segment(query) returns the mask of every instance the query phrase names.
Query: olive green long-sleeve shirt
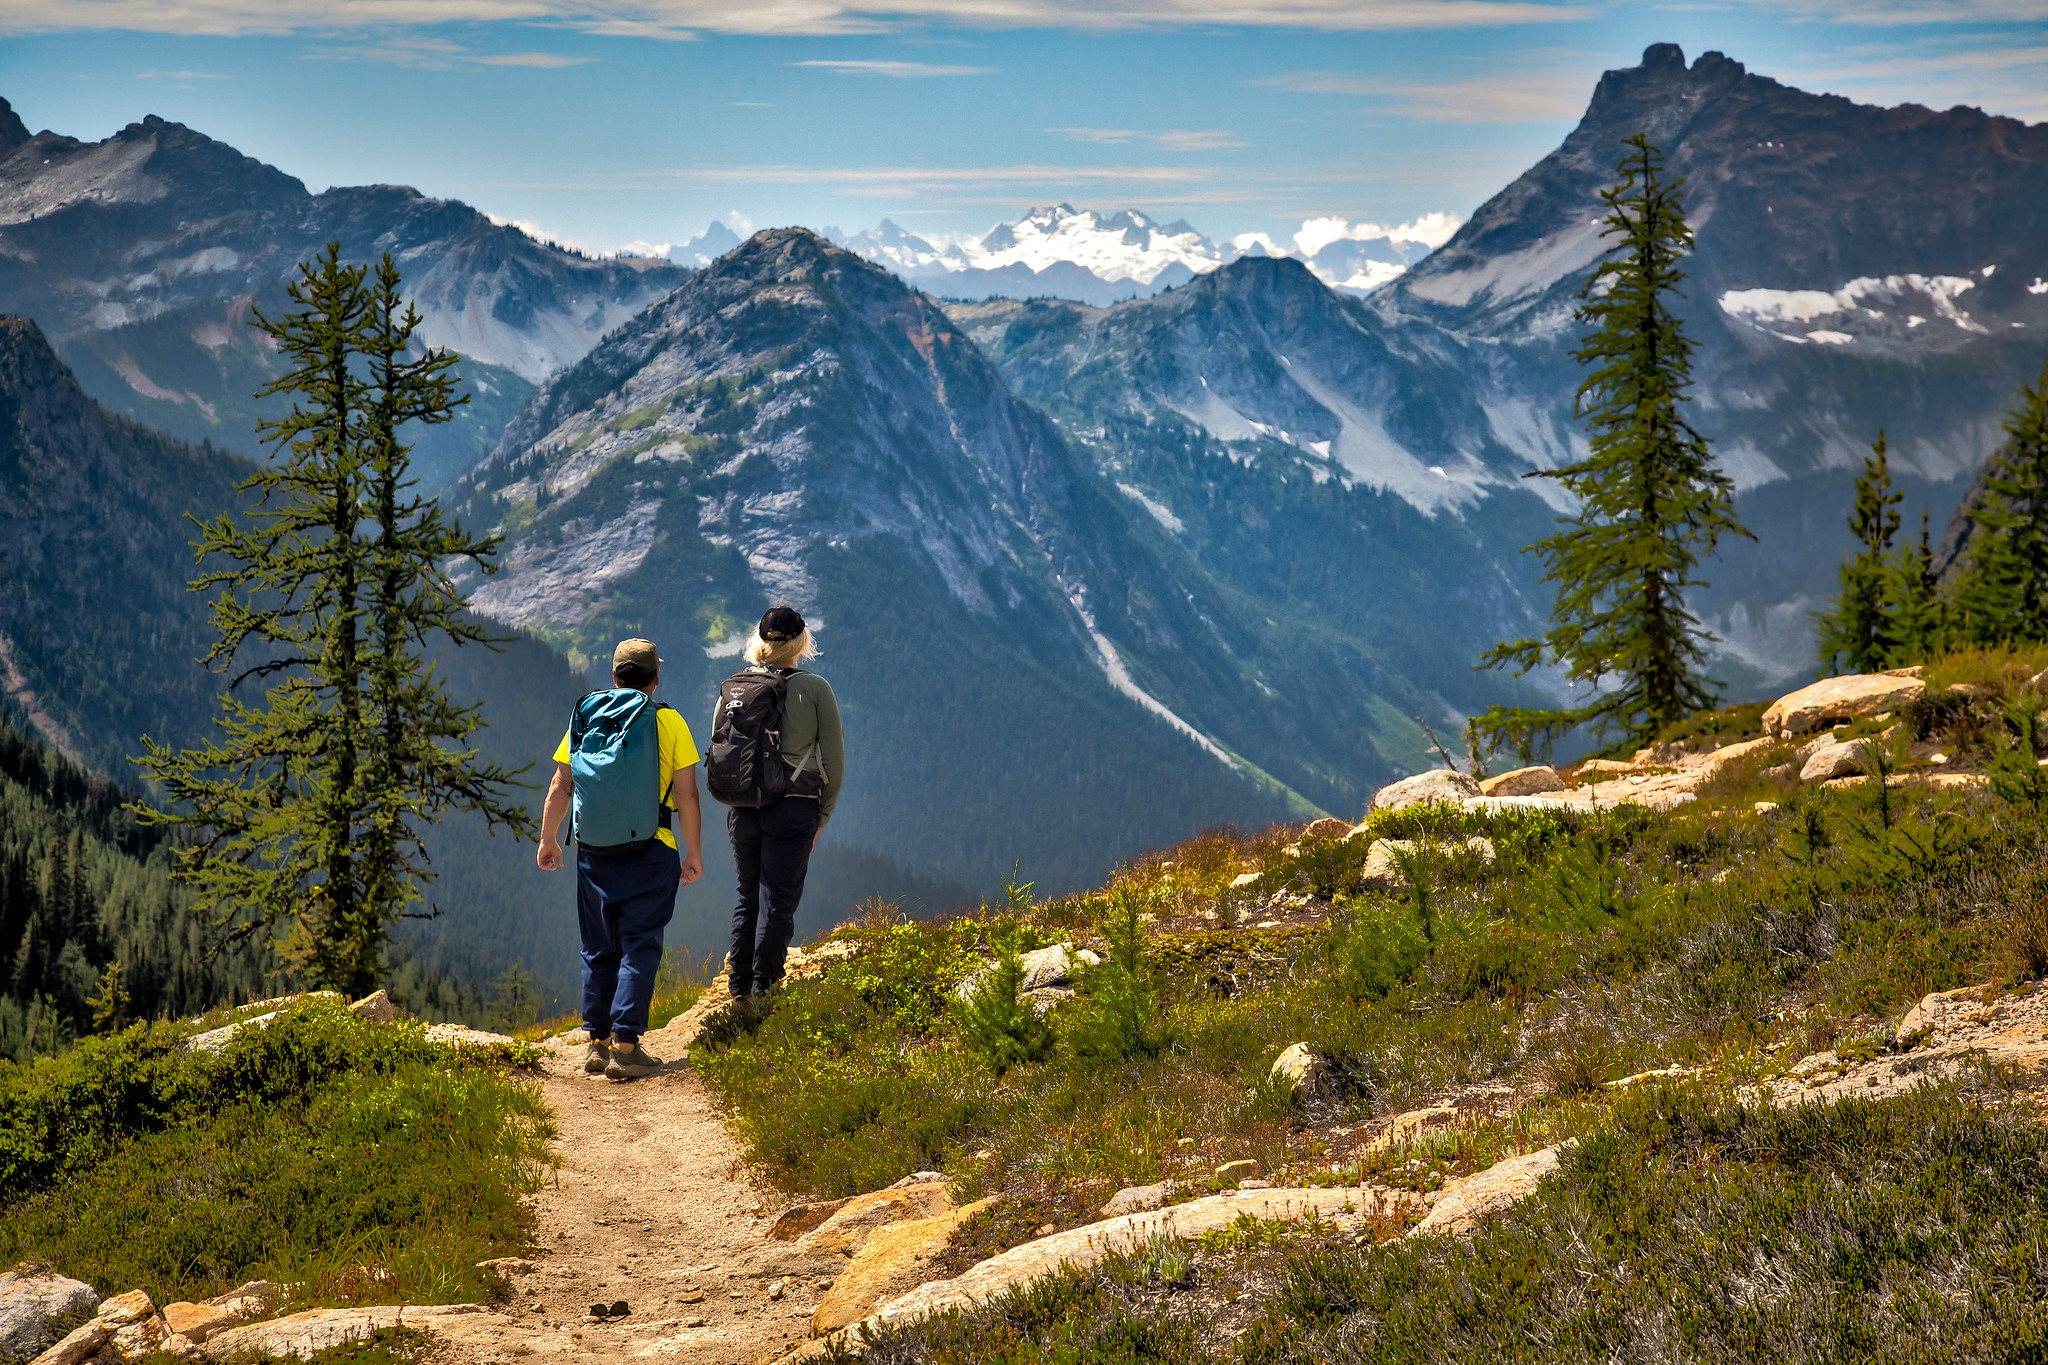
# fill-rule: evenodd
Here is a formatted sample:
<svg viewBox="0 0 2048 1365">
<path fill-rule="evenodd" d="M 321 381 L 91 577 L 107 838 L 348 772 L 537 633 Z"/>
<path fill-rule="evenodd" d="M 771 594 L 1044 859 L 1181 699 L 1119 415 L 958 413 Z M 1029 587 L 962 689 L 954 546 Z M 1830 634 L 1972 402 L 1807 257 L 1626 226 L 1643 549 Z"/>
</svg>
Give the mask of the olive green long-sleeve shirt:
<svg viewBox="0 0 2048 1365">
<path fill-rule="evenodd" d="M 842 723 L 835 695 L 827 681 L 815 673 L 799 670 L 787 675 L 781 749 L 788 762 L 806 771 L 822 771 L 825 782 L 819 794 L 821 824 L 831 818 L 843 785 L 846 758 Z"/>
</svg>

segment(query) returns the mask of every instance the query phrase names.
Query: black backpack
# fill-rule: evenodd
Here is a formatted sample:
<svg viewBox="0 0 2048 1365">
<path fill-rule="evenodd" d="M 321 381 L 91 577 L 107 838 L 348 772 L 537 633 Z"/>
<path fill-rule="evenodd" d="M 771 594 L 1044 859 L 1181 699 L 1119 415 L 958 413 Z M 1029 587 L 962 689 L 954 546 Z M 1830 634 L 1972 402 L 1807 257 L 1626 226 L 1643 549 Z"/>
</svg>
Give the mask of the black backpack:
<svg viewBox="0 0 2048 1365">
<path fill-rule="evenodd" d="M 798 671 L 748 669 L 725 680 L 719 688 L 719 699 L 705 764 L 707 787 L 714 799 L 733 807 L 758 808 L 788 795 L 816 796 L 825 783 L 823 772 L 803 770 L 816 746 L 806 753 L 803 765 L 792 767 L 782 753 L 782 731 L 788 678 Z"/>
</svg>

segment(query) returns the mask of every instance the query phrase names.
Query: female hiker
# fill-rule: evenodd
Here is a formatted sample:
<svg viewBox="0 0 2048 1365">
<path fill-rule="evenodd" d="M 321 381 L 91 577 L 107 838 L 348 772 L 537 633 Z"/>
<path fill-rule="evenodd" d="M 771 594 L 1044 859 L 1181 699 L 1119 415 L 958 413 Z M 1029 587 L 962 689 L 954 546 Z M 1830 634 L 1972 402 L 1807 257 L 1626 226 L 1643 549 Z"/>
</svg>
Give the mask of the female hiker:
<svg viewBox="0 0 2048 1365">
<path fill-rule="evenodd" d="M 738 898 L 732 921 L 728 989 L 735 1000 L 759 994 L 781 980 L 812 850 L 838 799 L 844 780 L 844 741 L 836 697 L 824 679 L 797 666 L 818 653 L 803 617 L 788 605 L 767 610 L 744 650 L 752 666 L 721 683 L 707 766 L 707 782 L 713 795 L 731 807 L 727 819 L 737 872 Z"/>
</svg>

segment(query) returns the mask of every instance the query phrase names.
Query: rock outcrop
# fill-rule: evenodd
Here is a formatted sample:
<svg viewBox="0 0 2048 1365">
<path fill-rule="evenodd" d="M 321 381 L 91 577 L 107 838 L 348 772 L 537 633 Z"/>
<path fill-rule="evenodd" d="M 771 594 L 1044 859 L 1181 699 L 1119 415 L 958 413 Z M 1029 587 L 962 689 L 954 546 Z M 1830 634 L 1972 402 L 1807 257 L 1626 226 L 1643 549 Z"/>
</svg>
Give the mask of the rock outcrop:
<svg viewBox="0 0 2048 1365">
<path fill-rule="evenodd" d="M 946 1210 L 932 1217 L 894 1223 L 873 1230 L 845 1267 L 833 1279 L 832 1287 L 813 1313 L 813 1331 L 819 1335 L 833 1331 L 866 1317 L 876 1306 L 926 1281 L 930 1264 L 944 1251 L 957 1227 L 998 1200 L 989 1198 Z"/>
<path fill-rule="evenodd" d="M 1397 890 L 1405 887 L 1406 881 L 1395 855 L 1415 851 L 1417 841 L 1402 839 L 1376 839 L 1370 846 L 1360 874 L 1360 884 L 1366 890 Z M 1438 851 L 1445 853 L 1455 853 L 1462 850 L 1475 854 L 1484 862 L 1492 863 L 1496 855 L 1492 841 L 1482 836 L 1473 836 L 1466 839 L 1438 845 Z M 1355 833 L 1363 833 L 1367 827 L 1361 826 Z"/>
<path fill-rule="evenodd" d="M 1517 769 L 1478 781 L 1481 795 L 1506 797 L 1539 795 L 1566 790 L 1566 785 L 1554 768 L 1546 765 L 1538 765 Z"/>
<path fill-rule="evenodd" d="M 224 1331 L 210 1339 L 201 1350 L 207 1359 L 224 1362 L 292 1357 L 304 1360 L 323 1350 L 371 1335 L 380 1330 L 401 1325 L 431 1332 L 441 1331 L 448 1321 L 488 1312 L 481 1304 L 399 1305 L 315 1309 Z"/>
<path fill-rule="evenodd" d="M 1426 802 L 1454 802 L 1483 795 L 1479 783 L 1467 775 L 1446 769 L 1438 769 L 1402 779 L 1379 789 L 1372 799 L 1372 809 L 1395 810 Z"/>
<path fill-rule="evenodd" d="M 748 1272 L 759 1279 L 793 1275 L 837 1280 L 878 1230 L 897 1224 L 930 1220 L 953 1211 L 955 1204 L 944 1180 L 932 1180 L 785 1211 L 770 1228 L 770 1240 L 755 1252 Z"/>
<path fill-rule="evenodd" d="M 100 1295 L 87 1283 L 50 1273 L 8 1272 L 0 1273 L 0 1360 L 25 1360 L 40 1355 L 56 1342 L 60 1330 L 67 1330 L 72 1321 L 94 1313 L 100 1304 Z"/>
<path fill-rule="evenodd" d="M 1475 1229 L 1481 1222 L 1504 1211 L 1534 1192 L 1541 1180 L 1555 1170 L 1560 1152 L 1569 1146 L 1568 1142 L 1503 1160 L 1488 1169 L 1445 1186 L 1430 1213 L 1407 1235 L 1463 1235 Z"/>
<path fill-rule="evenodd" d="M 1193 1238 L 1243 1217 L 1290 1221 L 1317 1219 L 1342 1225 L 1412 1215 L 1425 1205 L 1421 1195 L 1369 1186 L 1344 1188 L 1237 1190 L 1159 1209 L 1134 1213 L 1040 1238 L 977 1264 L 953 1279 L 925 1284 L 886 1303 L 861 1322 L 876 1325 L 893 1324 L 980 1302 L 1070 1265 L 1085 1268 L 1113 1253 L 1143 1247 L 1155 1237 Z M 816 1341 L 787 1358 L 811 1358 L 825 1354 L 826 1342 Z"/>
<path fill-rule="evenodd" d="M 1780 738 L 1804 734 L 1819 727 L 1877 713 L 1899 709 L 1924 696 L 1926 689 L 1917 666 L 1881 674 L 1853 675 L 1824 679 L 1782 697 L 1764 712 L 1762 723 L 1767 735 Z"/>
<path fill-rule="evenodd" d="M 1845 742 L 1829 742 L 1818 746 L 1806 758 L 1798 774 L 1802 782 L 1824 781 L 1861 774 L 1871 759 L 1866 744 L 1862 739 Z"/>
<path fill-rule="evenodd" d="M 1313 1094 L 1325 1073 L 1325 1065 L 1321 1057 L 1306 1043 L 1296 1042 L 1284 1049 L 1276 1058 L 1269 1070 L 1269 1077 L 1286 1085 L 1291 1093 L 1298 1095 Z"/>
<path fill-rule="evenodd" d="M 1025 993 L 1066 986 L 1078 967 L 1100 965 L 1100 956 L 1087 949 L 1075 949 L 1072 944 L 1065 942 L 1018 955 L 1024 972 L 1019 985 L 1020 992 Z M 974 993 L 997 964 L 990 961 L 970 974 L 955 987 L 955 995 L 964 1000 Z"/>
</svg>

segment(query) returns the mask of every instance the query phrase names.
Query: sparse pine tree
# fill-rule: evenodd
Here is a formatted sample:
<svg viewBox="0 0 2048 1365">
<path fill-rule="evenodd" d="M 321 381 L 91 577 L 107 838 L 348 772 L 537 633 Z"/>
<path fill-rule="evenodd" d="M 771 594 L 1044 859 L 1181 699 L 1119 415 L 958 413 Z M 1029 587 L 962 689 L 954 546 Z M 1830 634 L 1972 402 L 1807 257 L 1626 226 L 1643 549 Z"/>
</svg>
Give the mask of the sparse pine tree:
<svg viewBox="0 0 2048 1365">
<path fill-rule="evenodd" d="M 1891 602 L 1894 642 L 1885 666 L 1897 667 L 1926 660 L 1946 647 L 1948 632 L 1946 605 L 1940 595 L 1933 565 L 1928 510 L 1923 506 L 1918 544 L 1901 549 L 1888 566 L 1888 594 Z"/>
<path fill-rule="evenodd" d="M 1708 444 L 1682 414 L 1691 380 L 1691 347 L 1672 308 L 1684 276 L 1678 265 L 1694 240 L 1683 215 L 1682 179 L 1667 178 L 1663 154 L 1640 134 L 1629 139 L 1616 184 L 1601 192 L 1608 210 L 1603 235 L 1618 239 L 1582 289 L 1577 318 L 1593 326 L 1574 356 L 1593 370 L 1578 389 L 1574 409 L 1590 423 L 1589 457 L 1537 475 L 1557 479 L 1579 504 L 1559 532 L 1531 546 L 1545 561 L 1544 579 L 1558 588 L 1551 627 L 1544 637 L 1503 643 L 1484 655 L 1479 667 L 1562 665 L 1569 681 L 1599 689 L 1584 705 L 1567 709 L 1492 708 L 1478 719 L 1490 746 L 1507 742 L 1525 753 L 1584 723 L 1606 744 L 1648 742 L 1666 725 L 1713 704 L 1715 696 L 1703 672 L 1708 634 L 1683 600 L 1701 556 L 1712 552 L 1722 534 L 1749 534 L 1734 517 L 1731 482 L 1712 462 Z"/>
<path fill-rule="evenodd" d="M 1113 892 L 1111 912 L 1102 926 L 1107 948 L 1099 965 L 1084 965 L 1076 974 L 1082 997 L 1071 1021 L 1070 1044 L 1077 1055 L 1119 1060 L 1137 1055 L 1156 1056 L 1171 1043 L 1171 1030 L 1162 1015 L 1161 987 L 1155 966 L 1145 948 L 1143 926 L 1136 897 L 1122 887 Z"/>
<path fill-rule="evenodd" d="M 1033 1001 L 1022 994 L 1024 971 L 1018 939 L 1014 931 L 996 942 L 997 957 L 966 996 L 953 998 L 951 1006 L 963 1039 L 986 1059 L 998 1076 L 1017 1066 L 1042 1060 L 1052 1051 L 1055 1039 Z"/>
<path fill-rule="evenodd" d="M 445 355 L 411 353 L 417 315 L 399 309 L 398 278 L 387 257 L 372 286 L 365 268 L 343 264 L 333 244 L 289 284 L 293 310 L 276 319 L 257 316 L 288 367 L 263 393 L 291 398 L 291 413 L 258 429 L 276 448 L 242 488 L 257 495 L 242 521 L 226 514 L 200 527 L 198 590 L 220 589 L 212 608 L 219 637 L 205 662 L 231 676 L 216 739 L 197 750 L 173 751 L 146 738 L 143 765 L 162 785 L 167 805 L 141 811 L 146 822 L 196 827 L 201 837 L 176 851 L 177 870 L 231 942 L 289 924 L 289 957 L 313 983 L 360 994 L 374 986 L 390 929 L 432 875 L 418 826 L 450 810 L 479 810 L 490 822 L 525 832 L 531 817 L 499 794 L 510 776 L 459 745 L 481 723 L 474 708 L 453 704 L 418 648 L 433 635 L 483 640 L 444 573 L 450 559 L 468 559 L 489 573 L 496 542 L 470 539 L 410 491 L 409 449 L 397 436 L 404 423 L 444 421 L 456 401 Z M 268 680 L 260 704 L 235 695 L 242 683 Z"/>
<path fill-rule="evenodd" d="M 1996 456 L 1987 477 L 1985 498 L 1975 514 L 1977 530 L 1955 604 L 1960 629 L 1972 643 L 1991 644 L 2048 640 L 2048 362 L 2038 382 L 2021 386 L 2018 402 L 2004 423 L 2009 442 Z"/>
<path fill-rule="evenodd" d="M 1840 589 L 1833 609 L 1818 619 L 1820 668 L 1823 674 L 1877 672 L 1889 666 L 1898 648 L 1892 546 L 1901 520 L 1896 508 L 1903 496 L 1891 488 L 1885 435 L 1881 430 L 1855 484 L 1855 504 L 1848 523 L 1859 547 L 1840 566 Z"/>
</svg>

